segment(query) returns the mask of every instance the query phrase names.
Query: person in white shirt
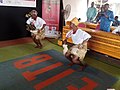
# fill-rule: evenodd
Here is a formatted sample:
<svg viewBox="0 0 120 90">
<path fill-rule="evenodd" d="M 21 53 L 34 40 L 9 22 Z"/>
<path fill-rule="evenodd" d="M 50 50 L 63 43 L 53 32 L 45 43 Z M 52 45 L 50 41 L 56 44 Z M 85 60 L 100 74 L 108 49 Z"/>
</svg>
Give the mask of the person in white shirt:
<svg viewBox="0 0 120 90">
<path fill-rule="evenodd" d="M 66 52 L 65 57 L 71 61 L 70 65 L 77 64 L 81 65 L 82 66 L 81 70 L 84 70 L 87 65 L 84 61 L 85 60 L 83 60 L 87 52 L 87 42 L 91 37 L 91 35 L 84 31 L 80 29 L 77 28 L 79 27 L 77 27 L 79 23 L 78 19 L 77 18 L 73 18 L 70 23 L 70 28 L 73 29 L 69 31 L 66 35 L 66 40 L 65 38 L 64 43 L 66 43 L 68 38 L 72 38 L 73 44 L 75 44 L 71 47 L 70 47 L 68 51 Z"/>
<path fill-rule="evenodd" d="M 112 33 L 120 36 L 120 24 L 117 28 L 116 26 L 116 29 L 112 31 Z"/>
<path fill-rule="evenodd" d="M 31 33 L 33 40 L 37 46 L 34 48 L 42 48 L 41 38 L 42 39 L 44 39 L 45 36 L 44 31 L 44 27 L 46 26 L 46 22 L 41 18 L 36 15 L 38 14 L 36 10 L 32 10 L 30 14 L 31 14 L 31 16 L 26 22 L 29 27 L 33 27 L 31 28 L 29 28 L 29 30 L 32 34 Z"/>
</svg>

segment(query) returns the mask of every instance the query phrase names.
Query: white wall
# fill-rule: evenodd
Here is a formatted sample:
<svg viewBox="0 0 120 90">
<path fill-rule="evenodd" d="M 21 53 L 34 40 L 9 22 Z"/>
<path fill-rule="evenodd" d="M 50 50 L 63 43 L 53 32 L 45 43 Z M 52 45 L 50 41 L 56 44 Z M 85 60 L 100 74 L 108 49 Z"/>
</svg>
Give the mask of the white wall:
<svg viewBox="0 0 120 90">
<path fill-rule="evenodd" d="M 87 0 L 63 0 L 63 7 L 65 8 L 66 5 L 69 4 L 71 5 L 71 12 L 69 18 L 65 21 L 68 21 L 75 17 L 80 18 L 81 18 L 81 21 L 86 21 L 86 17 L 87 5 Z"/>
</svg>

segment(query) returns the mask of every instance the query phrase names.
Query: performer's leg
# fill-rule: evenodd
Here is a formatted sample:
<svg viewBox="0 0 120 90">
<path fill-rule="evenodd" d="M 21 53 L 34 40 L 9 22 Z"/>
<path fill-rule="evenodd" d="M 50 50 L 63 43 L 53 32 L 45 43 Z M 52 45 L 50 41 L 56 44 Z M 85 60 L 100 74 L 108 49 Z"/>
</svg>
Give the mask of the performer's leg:
<svg viewBox="0 0 120 90">
<path fill-rule="evenodd" d="M 39 48 L 43 48 L 41 47 L 43 46 L 41 42 L 43 38 L 44 40 L 45 36 L 44 33 L 40 32 L 42 33 L 37 34 L 36 37 Z"/>
<path fill-rule="evenodd" d="M 82 61 L 80 61 L 83 66 L 87 64 L 86 63 L 83 59 Z"/>
<path fill-rule="evenodd" d="M 79 60 L 79 57 L 74 55 L 73 54 L 72 62 L 79 65 L 81 64 Z"/>
<path fill-rule="evenodd" d="M 38 43 L 36 39 L 36 36 L 34 35 L 32 35 L 32 38 L 34 42 L 37 46 L 34 48 L 38 48 L 39 47 Z"/>
<path fill-rule="evenodd" d="M 80 60 L 82 68 L 81 69 L 82 71 L 88 66 L 86 62 L 82 60 L 81 62 Z"/>
<path fill-rule="evenodd" d="M 73 60 L 72 58 L 73 63 L 77 64 L 83 67 L 80 68 L 81 70 L 82 71 L 87 67 L 87 63 L 86 65 L 85 61 L 82 60 L 81 62 L 79 59 L 79 57 L 74 55 Z"/>
<path fill-rule="evenodd" d="M 68 64 L 71 66 L 75 63 L 72 62 L 72 58 L 70 53 L 68 52 L 66 52 L 65 57 L 72 63 Z"/>
<path fill-rule="evenodd" d="M 40 39 L 37 39 L 37 41 L 40 49 L 41 47 L 42 49 L 42 44 Z"/>
</svg>

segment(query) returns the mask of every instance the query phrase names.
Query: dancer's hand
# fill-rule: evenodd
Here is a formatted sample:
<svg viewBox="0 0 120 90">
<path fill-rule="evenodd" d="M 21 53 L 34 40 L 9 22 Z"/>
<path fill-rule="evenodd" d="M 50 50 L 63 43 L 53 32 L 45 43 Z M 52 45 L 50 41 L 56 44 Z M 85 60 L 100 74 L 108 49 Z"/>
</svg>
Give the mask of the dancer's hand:
<svg viewBox="0 0 120 90">
<path fill-rule="evenodd" d="M 38 30 L 38 33 L 42 32 L 40 31 L 42 30 Z"/>
<path fill-rule="evenodd" d="M 108 15 L 104 14 L 105 17 L 108 18 Z"/>
<path fill-rule="evenodd" d="M 66 44 L 67 43 L 67 39 L 66 38 L 63 42 L 63 44 Z"/>
<path fill-rule="evenodd" d="M 84 46 L 80 44 L 79 46 L 78 44 L 78 49 L 82 49 L 83 47 Z"/>
</svg>

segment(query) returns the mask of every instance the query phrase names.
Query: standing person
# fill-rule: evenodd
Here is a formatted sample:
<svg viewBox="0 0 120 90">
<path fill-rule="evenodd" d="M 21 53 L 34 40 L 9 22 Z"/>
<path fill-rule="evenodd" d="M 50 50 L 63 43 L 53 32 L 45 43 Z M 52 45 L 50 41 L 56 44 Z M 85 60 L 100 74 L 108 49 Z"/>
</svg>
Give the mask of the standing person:
<svg viewBox="0 0 120 90">
<path fill-rule="evenodd" d="M 79 27 L 77 27 L 79 23 L 78 19 L 76 18 L 75 18 L 71 20 L 70 23 L 70 28 L 73 29 L 69 31 L 66 35 L 66 39 L 64 41 L 64 45 L 67 41 L 67 39 L 71 37 L 74 45 L 68 49 L 69 50 L 65 53 L 65 57 L 72 62 L 71 63 L 70 65 L 76 64 L 81 65 L 82 65 L 81 71 L 82 70 L 84 70 L 87 65 L 84 61 L 85 60 L 83 60 L 87 52 L 87 42 L 89 39 L 90 37 L 91 39 L 91 35 L 90 35 L 86 32 L 80 29 L 77 28 Z"/>
<path fill-rule="evenodd" d="M 103 5 L 99 8 L 101 9 L 98 11 L 98 15 L 97 13 L 95 20 L 97 24 L 99 20 L 99 19 L 102 13 L 103 15 L 104 11 L 104 5 Z"/>
<path fill-rule="evenodd" d="M 86 12 L 87 16 L 87 22 L 92 22 L 95 17 L 97 13 L 97 11 L 95 7 L 94 6 L 94 2 L 92 2 L 91 5 L 92 6 L 87 9 L 87 14 Z"/>
<path fill-rule="evenodd" d="M 46 26 L 46 22 L 41 18 L 36 15 L 38 14 L 36 10 L 32 10 L 30 14 L 31 14 L 31 17 L 25 22 L 27 23 L 29 27 L 34 27 L 31 29 L 32 28 L 29 29 L 31 33 L 32 37 L 33 40 L 36 45 L 35 49 L 36 48 L 42 48 L 41 38 L 42 39 L 45 37 L 44 32 L 44 27 Z"/>
<path fill-rule="evenodd" d="M 104 12 L 102 12 L 98 18 L 97 22 L 98 21 L 100 20 L 100 30 L 108 32 L 110 32 L 110 25 L 113 20 L 114 22 L 114 18 L 113 11 L 109 10 L 108 11 L 109 5 L 110 4 L 105 4 L 104 7 Z"/>
</svg>

